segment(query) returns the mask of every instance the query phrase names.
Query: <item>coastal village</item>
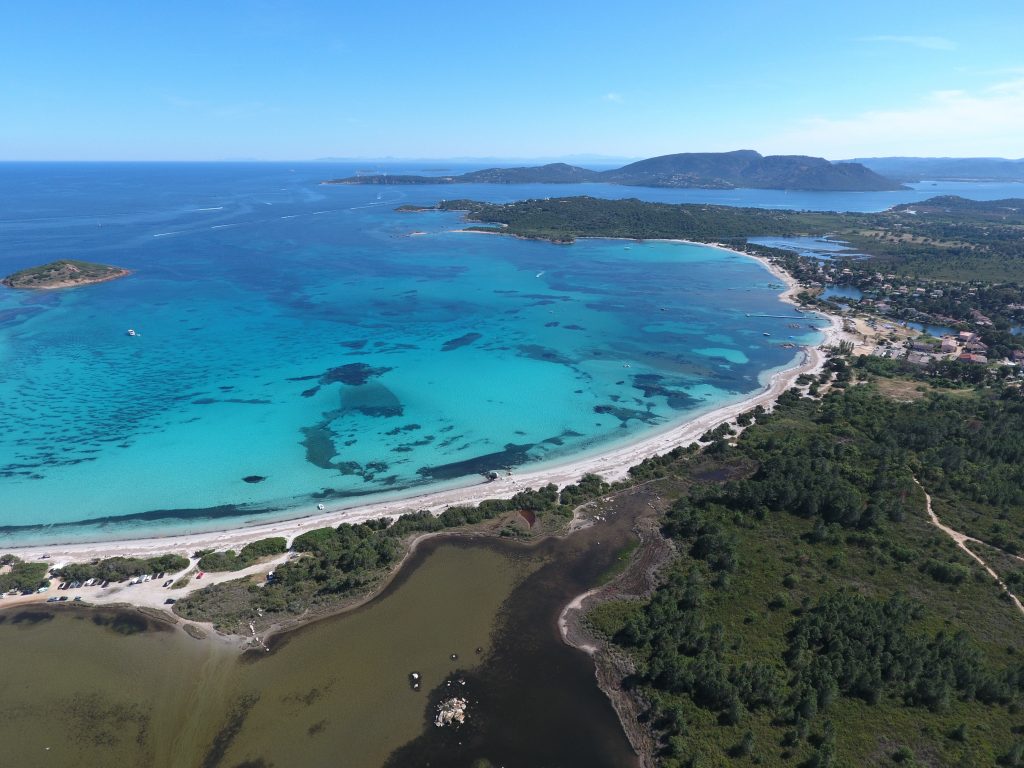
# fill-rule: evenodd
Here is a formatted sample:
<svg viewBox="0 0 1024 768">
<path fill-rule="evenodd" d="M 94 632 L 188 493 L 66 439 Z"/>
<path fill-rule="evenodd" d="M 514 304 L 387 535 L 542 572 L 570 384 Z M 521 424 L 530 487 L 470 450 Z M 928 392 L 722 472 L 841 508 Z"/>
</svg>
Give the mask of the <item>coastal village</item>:
<svg viewBox="0 0 1024 768">
<path fill-rule="evenodd" d="M 798 261 L 788 260 L 786 265 L 800 281 L 805 290 L 800 296 L 806 303 L 841 319 L 844 335 L 853 343 L 852 354 L 903 360 L 918 367 L 951 360 L 978 366 L 1010 367 L 1008 374 L 1024 378 L 1024 334 L 1024 310 L 1024 296 L 1020 302 L 995 303 L 995 309 L 1005 315 L 996 321 L 984 312 L 995 301 L 986 295 L 993 287 L 979 281 L 976 285 L 914 278 L 867 269 L 857 260 L 849 258 L 822 260 L 800 257 Z M 938 307 L 957 311 L 957 317 L 939 311 Z"/>
</svg>

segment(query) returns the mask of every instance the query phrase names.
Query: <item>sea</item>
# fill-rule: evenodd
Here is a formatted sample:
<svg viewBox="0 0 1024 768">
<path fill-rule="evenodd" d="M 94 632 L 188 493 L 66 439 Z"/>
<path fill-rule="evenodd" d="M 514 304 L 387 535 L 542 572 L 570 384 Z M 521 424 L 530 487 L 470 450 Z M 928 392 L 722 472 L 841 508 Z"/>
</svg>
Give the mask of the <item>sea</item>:
<svg viewBox="0 0 1024 768">
<path fill-rule="evenodd" d="M 766 190 L 665 190 L 598 185 L 346 186 L 320 182 L 361 172 L 462 172 L 459 165 L 229 163 L 0 163 L 0 275 L 66 257 L 130 268 L 128 278 L 74 289 L 33 293 L 0 288 L 0 546 L 37 542 L 84 541 L 200 531 L 307 514 L 322 504 L 329 509 L 479 482 L 490 472 L 562 461 L 634 440 L 757 391 L 770 372 L 795 363 L 793 344 L 816 342 L 821 321 L 779 301 L 779 281 L 753 259 L 700 245 L 594 239 L 563 245 L 460 232 L 460 213 L 395 211 L 402 204 L 430 204 L 452 196 L 498 202 L 567 195 L 823 210 L 871 211 L 944 193 L 983 199 L 1022 196 L 1023 184 L 924 183 L 904 191 L 877 193 L 803 193 Z"/>
</svg>

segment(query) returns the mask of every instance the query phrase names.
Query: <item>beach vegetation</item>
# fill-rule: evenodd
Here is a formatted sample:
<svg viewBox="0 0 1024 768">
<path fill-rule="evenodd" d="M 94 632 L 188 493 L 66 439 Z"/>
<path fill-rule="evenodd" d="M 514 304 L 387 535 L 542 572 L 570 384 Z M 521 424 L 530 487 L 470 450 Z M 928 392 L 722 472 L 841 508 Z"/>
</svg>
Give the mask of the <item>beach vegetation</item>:
<svg viewBox="0 0 1024 768">
<path fill-rule="evenodd" d="M 88 563 L 73 563 L 54 570 L 54 574 L 64 581 L 85 581 L 89 579 L 97 579 L 114 582 L 121 581 L 140 575 L 160 573 L 176 573 L 188 567 L 191 562 L 186 558 L 172 553 L 149 558 L 117 557 L 98 559 Z"/>
<path fill-rule="evenodd" d="M 46 563 L 38 562 L 25 562 L 11 555 L 7 555 L 2 565 L 10 567 L 5 573 L 0 573 L 0 594 L 14 590 L 21 592 L 38 589 L 43 583 L 48 570 Z"/>
<path fill-rule="evenodd" d="M 221 552 L 205 552 L 198 561 L 198 566 L 200 570 L 212 572 L 241 570 L 255 563 L 264 558 L 285 553 L 288 548 L 286 539 L 282 537 L 274 537 L 258 540 L 247 544 L 237 553 L 232 550 Z"/>
</svg>

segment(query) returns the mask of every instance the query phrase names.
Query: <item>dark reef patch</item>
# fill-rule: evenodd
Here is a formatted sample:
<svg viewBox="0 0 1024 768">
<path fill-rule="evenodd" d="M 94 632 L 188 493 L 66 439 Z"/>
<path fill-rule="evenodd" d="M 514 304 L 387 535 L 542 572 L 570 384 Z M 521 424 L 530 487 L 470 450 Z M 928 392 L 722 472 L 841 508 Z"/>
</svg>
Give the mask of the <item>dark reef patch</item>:
<svg viewBox="0 0 1024 768">
<path fill-rule="evenodd" d="M 409 424 L 401 427 L 396 427 L 384 433 L 387 436 L 396 436 L 404 432 L 408 432 L 421 429 L 420 424 Z"/>
<path fill-rule="evenodd" d="M 423 439 L 409 443 L 402 444 L 392 449 L 393 452 L 412 452 L 417 447 L 421 447 L 432 443 L 435 439 L 433 435 L 426 435 Z"/>
<path fill-rule="evenodd" d="M 340 411 L 342 414 L 356 412 L 373 417 L 397 417 L 403 414 L 404 408 L 401 402 L 393 392 L 382 385 L 375 383 L 372 383 L 342 391 Z"/>
<path fill-rule="evenodd" d="M 470 345 L 482 337 L 481 333 L 469 332 L 460 337 L 446 341 L 441 347 L 441 351 L 446 352 Z"/>
<path fill-rule="evenodd" d="M 269 404 L 273 401 L 261 399 L 242 399 L 236 398 L 218 399 L 208 398 L 200 398 L 192 401 L 192 404 L 201 405 L 206 405 L 218 403 L 253 404 Z"/>
<path fill-rule="evenodd" d="M 520 355 L 532 359 L 570 366 L 574 366 L 575 362 L 557 351 L 540 345 L 533 344 L 517 345 Z"/>
<path fill-rule="evenodd" d="M 130 521 L 214 520 L 277 511 L 281 508 L 272 505 L 250 504 L 225 504 L 204 508 L 188 508 L 160 509 L 122 515 L 113 515 L 90 518 L 72 522 L 55 524 L 15 525 L 0 525 L 0 536 L 20 534 L 28 532 L 44 532 L 50 535 L 64 531 L 71 535 L 81 527 L 100 526 L 112 524 L 119 524 Z"/>
<path fill-rule="evenodd" d="M 375 368 L 364 363 L 352 363 L 329 369 L 321 375 L 312 375 L 288 378 L 288 381 L 301 381 L 318 380 L 317 386 L 307 389 L 301 393 L 303 397 L 311 397 L 319 391 L 320 387 L 334 383 L 340 383 L 352 386 L 360 386 L 365 384 L 371 379 L 382 375 L 393 369 L 389 367 Z"/>
<path fill-rule="evenodd" d="M 372 378 L 376 378 L 392 370 L 388 367 L 375 368 L 363 363 L 352 363 L 330 369 L 319 379 L 322 385 L 339 382 L 351 386 L 359 386 L 365 384 Z"/>
<path fill-rule="evenodd" d="M 598 405 L 593 408 L 594 412 L 600 414 L 608 414 L 612 415 L 620 420 L 622 429 L 626 427 L 628 422 L 632 420 L 638 420 L 647 424 L 659 423 L 661 419 L 657 414 L 650 411 L 637 410 L 619 406 L 609 405 Z"/>
<path fill-rule="evenodd" d="M 333 440 L 332 432 L 323 424 L 304 428 L 301 430 L 305 436 L 302 443 L 306 451 L 306 460 L 318 467 L 325 469 L 334 469 L 333 459 L 337 452 Z"/>
<path fill-rule="evenodd" d="M 644 398 L 665 397 L 668 405 L 675 410 L 684 410 L 694 407 L 698 402 L 695 398 L 680 389 L 664 385 L 664 377 L 656 374 L 638 374 L 633 377 L 633 387 L 640 390 Z"/>
<path fill-rule="evenodd" d="M 438 445 L 439 448 L 445 448 L 449 447 L 460 440 L 463 439 L 464 435 L 459 434 L 447 438 L 440 442 Z"/>
<path fill-rule="evenodd" d="M 499 468 L 521 465 L 529 460 L 529 452 L 536 444 L 517 444 L 509 443 L 500 451 L 481 455 L 460 461 L 428 467 L 422 467 L 416 471 L 421 477 L 433 480 L 441 480 L 452 479 L 469 475 L 478 475 Z"/>
<path fill-rule="evenodd" d="M 354 350 L 358 350 L 363 348 L 368 342 L 368 340 L 364 339 L 362 340 L 356 340 L 346 341 L 340 342 L 340 346 L 350 349 Z"/>
</svg>

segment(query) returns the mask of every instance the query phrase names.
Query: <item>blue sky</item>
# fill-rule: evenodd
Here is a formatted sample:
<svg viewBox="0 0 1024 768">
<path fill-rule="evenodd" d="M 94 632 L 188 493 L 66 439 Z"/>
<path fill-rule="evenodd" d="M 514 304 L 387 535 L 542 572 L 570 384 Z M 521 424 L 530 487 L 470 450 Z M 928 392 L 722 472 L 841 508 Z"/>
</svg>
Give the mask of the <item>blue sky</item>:
<svg viewBox="0 0 1024 768">
<path fill-rule="evenodd" d="M 719 151 L 742 148 L 840 158 L 877 155 L 1024 156 L 1024 3 L 1019 0 L 830 3 L 789 1 L 547 2 L 288 2 L 5 2 L 0 7 L 0 159 L 313 159 L 323 157 L 558 157 L 580 154 L 640 157 L 684 151 Z"/>
</svg>

